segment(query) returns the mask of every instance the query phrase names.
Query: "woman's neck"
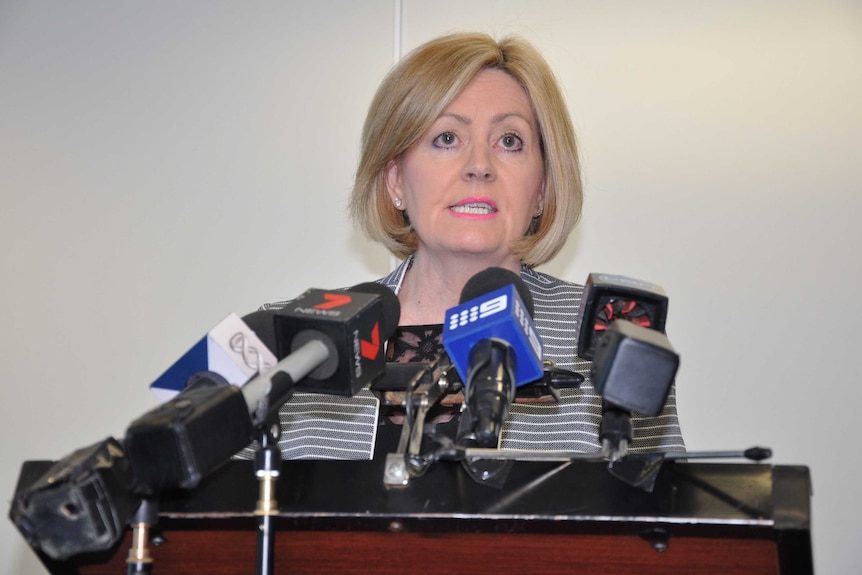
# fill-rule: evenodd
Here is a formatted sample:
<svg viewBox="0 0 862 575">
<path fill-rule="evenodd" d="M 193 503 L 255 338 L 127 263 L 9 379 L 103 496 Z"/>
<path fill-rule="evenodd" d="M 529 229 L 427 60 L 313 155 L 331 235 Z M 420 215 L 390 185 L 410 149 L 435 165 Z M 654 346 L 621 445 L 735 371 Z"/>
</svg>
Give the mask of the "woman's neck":
<svg viewBox="0 0 862 575">
<path fill-rule="evenodd" d="M 457 258 L 450 255 L 443 259 L 434 257 L 422 252 L 417 252 L 410 268 L 406 273 L 398 295 L 401 305 L 400 325 L 427 325 L 444 323 L 445 310 L 458 305 L 463 287 L 472 276 L 489 267 L 498 266 L 520 274 L 520 263 L 513 255 L 502 261 L 489 261 L 484 258 L 469 257 Z"/>
</svg>

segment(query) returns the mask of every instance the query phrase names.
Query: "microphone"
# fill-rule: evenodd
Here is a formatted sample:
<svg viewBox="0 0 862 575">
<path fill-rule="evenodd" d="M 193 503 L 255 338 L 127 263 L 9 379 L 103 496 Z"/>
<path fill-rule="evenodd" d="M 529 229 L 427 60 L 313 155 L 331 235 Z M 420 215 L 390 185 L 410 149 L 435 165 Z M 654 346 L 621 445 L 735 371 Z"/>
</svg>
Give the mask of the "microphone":
<svg viewBox="0 0 862 575">
<path fill-rule="evenodd" d="M 31 547 L 58 561 L 80 554 L 110 550 L 123 535 L 128 522 L 146 494 L 196 486 L 202 478 L 252 440 L 255 429 L 268 422 L 293 392 L 294 384 L 328 360 L 332 349 L 344 356 L 347 350 L 334 342 L 324 343 L 325 335 L 311 338 L 278 362 L 268 348 L 277 348 L 274 311 L 256 311 L 241 320 L 233 314 L 224 319 L 151 385 L 157 395 L 170 396 L 167 402 L 130 423 L 123 444 L 112 437 L 71 453 L 30 484 L 18 488 L 9 515 Z M 357 315 L 380 329 L 381 338 L 389 339 L 397 324 L 401 309 L 393 292 L 380 284 L 363 284 L 352 289 L 370 298 L 365 308 L 342 318 L 347 323 Z M 242 388 L 228 383 L 245 383 L 255 363 L 268 373 L 255 377 Z M 375 371 L 364 365 L 365 377 L 374 377 Z M 332 294 L 355 296 L 350 292 L 328 292 Z M 381 348 L 375 360 L 383 361 Z"/>
<path fill-rule="evenodd" d="M 330 291 L 310 289 L 275 313 L 273 326 L 277 358 L 285 357 L 309 341 L 319 341 L 330 351 L 326 360 L 297 385 L 296 390 L 345 396 L 352 396 L 384 373 L 385 367 L 384 344 L 393 334 L 400 318 L 400 303 L 392 290 L 381 284 L 370 282 L 355 286 L 346 291 Z"/>
<path fill-rule="evenodd" d="M 586 283 L 578 314 L 580 325 L 579 329 L 578 352 L 583 359 L 592 359 L 591 376 L 595 388 L 604 400 L 600 436 L 605 453 L 613 462 L 624 456 L 633 438 L 631 411 L 647 416 L 655 416 L 661 411 L 679 365 L 679 358 L 664 333 L 668 303 L 667 296 L 662 288 L 650 283 L 622 276 L 603 274 L 590 274 Z"/>
<path fill-rule="evenodd" d="M 259 312 L 248 317 L 250 323 L 259 327 L 261 334 L 258 339 L 275 343 L 280 359 L 268 372 L 258 375 L 241 388 L 224 384 L 209 377 L 201 377 L 177 396 L 134 421 L 127 430 L 124 444 L 136 478 L 142 491 L 150 493 L 197 486 L 200 480 L 250 442 L 256 429 L 277 420 L 278 410 L 298 388 L 319 392 L 351 395 L 382 373 L 385 368 L 383 343 L 392 333 L 381 331 L 381 324 L 393 331 L 400 313 L 397 297 L 383 285 L 391 299 L 359 291 L 332 291 L 309 289 L 285 308 L 274 312 Z M 295 384 L 305 380 L 300 388 Z"/>
<path fill-rule="evenodd" d="M 465 418 L 470 426 L 469 438 L 481 447 L 493 447 L 497 445 L 502 427 L 514 398 L 516 387 L 536 381 L 543 376 L 542 345 L 539 335 L 532 321 L 532 298 L 527 287 L 516 273 L 500 268 L 487 268 L 469 280 L 462 291 L 460 305 L 447 310 L 443 336 L 443 345 L 465 385 Z"/>
<path fill-rule="evenodd" d="M 167 401 L 187 387 L 190 383 L 199 378 L 205 377 L 218 382 L 242 385 L 249 381 L 256 373 L 269 370 L 276 362 L 276 356 L 270 351 L 271 347 L 262 342 L 252 327 L 248 325 L 248 318 L 255 315 L 246 316 L 241 320 L 236 314 L 232 313 L 211 329 L 180 358 L 151 384 L 150 388 L 160 400 Z"/>
<path fill-rule="evenodd" d="M 91 445 L 77 450 L 52 465 L 49 470 L 25 487 L 19 487 L 12 501 L 9 517 L 33 549 L 41 551 L 54 560 L 65 560 L 75 555 L 109 551 L 124 534 L 128 520 L 140 505 L 141 497 L 134 492 L 134 478 L 120 443 L 111 437 Z"/>
<path fill-rule="evenodd" d="M 32 548 L 56 560 L 64 560 L 83 553 L 96 553 L 110 550 L 125 533 L 129 519 L 141 503 L 138 481 L 121 442 L 112 437 L 79 449 L 58 461 L 43 475 L 19 490 L 12 501 L 10 517 Z M 257 312 L 241 320 L 234 314 L 229 315 L 210 330 L 149 386 L 164 402 L 182 396 L 179 402 L 193 406 L 204 394 L 217 403 L 219 398 L 239 395 L 237 386 L 246 382 L 261 368 L 268 369 L 276 363 L 275 357 L 246 323 L 250 316 L 261 321 L 266 314 Z M 222 435 L 247 438 L 252 431 L 233 410 L 221 410 L 226 416 Z M 154 488 L 159 482 L 148 481 Z M 209 433 L 205 427 L 201 433 Z"/>
</svg>

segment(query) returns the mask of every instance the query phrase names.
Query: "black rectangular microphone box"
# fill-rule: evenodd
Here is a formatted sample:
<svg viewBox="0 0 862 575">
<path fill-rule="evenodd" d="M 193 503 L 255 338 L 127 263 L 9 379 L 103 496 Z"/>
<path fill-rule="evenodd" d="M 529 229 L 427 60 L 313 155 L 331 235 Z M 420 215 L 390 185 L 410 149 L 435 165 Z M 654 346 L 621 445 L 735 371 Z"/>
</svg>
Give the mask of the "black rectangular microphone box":
<svg viewBox="0 0 862 575">
<path fill-rule="evenodd" d="M 380 324 L 383 308 L 379 295 L 349 291 L 309 289 L 276 313 L 274 322 L 277 345 L 276 355 L 282 359 L 309 341 L 316 339 L 323 342 L 329 350 L 329 359 L 296 384 L 297 390 L 346 396 L 352 396 L 382 374 L 385 369 L 385 364 Z"/>
<path fill-rule="evenodd" d="M 679 358 L 664 334 L 623 320 L 613 322 L 607 330 L 603 332 L 595 351 L 591 373 L 594 385 L 604 399 L 623 408 L 648 416 L 657 416 L 663 406 L 679 365 Z"/>
</svg>

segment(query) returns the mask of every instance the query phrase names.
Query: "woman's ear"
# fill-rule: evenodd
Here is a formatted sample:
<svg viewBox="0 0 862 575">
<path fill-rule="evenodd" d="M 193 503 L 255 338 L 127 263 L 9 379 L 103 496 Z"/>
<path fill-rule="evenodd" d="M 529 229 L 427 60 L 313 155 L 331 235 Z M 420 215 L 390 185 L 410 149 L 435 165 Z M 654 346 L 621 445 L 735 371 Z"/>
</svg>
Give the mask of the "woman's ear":
<svg viewBox="0 0 862 575">
<path fill-rule="evenodd" d="M 546 191 L 546 179 L 543 178 L 542 185 L 537 196 L 537 208 L 536 212 L 537 216 L 542 214 L 544 210 Z"/>
<path fill-rule="evenodd" d="M 401 197 L 401 188 L 400 167 L 396 160 L 390 160 L 383 169 L 384 171 L 384 179 L 387 193 L 390 199 L 397 209 L 404 210 L 403 201 Z"/>
</svg>

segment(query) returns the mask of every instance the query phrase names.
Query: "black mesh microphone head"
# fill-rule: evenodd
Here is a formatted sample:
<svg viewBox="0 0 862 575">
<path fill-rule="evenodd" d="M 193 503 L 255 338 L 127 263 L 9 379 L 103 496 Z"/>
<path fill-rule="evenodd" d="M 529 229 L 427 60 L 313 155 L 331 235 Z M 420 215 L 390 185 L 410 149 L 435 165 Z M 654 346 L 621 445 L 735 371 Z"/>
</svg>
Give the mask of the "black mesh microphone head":
<svg viewBox="0 0 862 575">
<path fill-rule="evenodd" d="M 464 303 L 490 292 L 504 287 L 513 283 L 530 315 L 534 316 L 534 302 L 529 289 L 518 274 L 506 269 L 498 267 L 489 267 L 470 278 L 462 290 L 459 303 Z"/>
<path fill-rule="evenodd" d="M 400 302 L 395 294 L 391 289 L 384 285 L 376 282 L 365 282 L 352 287 L 347 291 L 352 291 L 380 296 L 382 303 L 382 315 L 380 328 L 382 340 L 387 340 L 392 337 L 400 319 Z"/>
</svg>

